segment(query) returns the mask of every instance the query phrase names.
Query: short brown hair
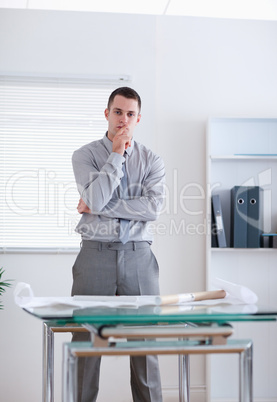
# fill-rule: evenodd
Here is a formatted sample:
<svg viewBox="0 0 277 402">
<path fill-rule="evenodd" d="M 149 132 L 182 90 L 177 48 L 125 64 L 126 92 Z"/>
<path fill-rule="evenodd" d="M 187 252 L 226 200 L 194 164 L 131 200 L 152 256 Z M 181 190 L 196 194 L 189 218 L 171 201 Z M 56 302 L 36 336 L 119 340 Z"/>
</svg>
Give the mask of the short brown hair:
<svg viewBox="0 0 277 402">
<path fill-rule="evenodd" d="M 139 112 L 140 114 L 141 108 L 141 99 L 138 93 L 133 89 L 129 87 L 119 87 L 112 92 L 108 100 L 108 104 L 107 107 L 110 111 L 110 107 L 112 103 L 114 100 L 115 96 L 119 95 L 129 99 L 133 99 L 137 101 L 138 102 L 138 106 Z"/>
</svg>

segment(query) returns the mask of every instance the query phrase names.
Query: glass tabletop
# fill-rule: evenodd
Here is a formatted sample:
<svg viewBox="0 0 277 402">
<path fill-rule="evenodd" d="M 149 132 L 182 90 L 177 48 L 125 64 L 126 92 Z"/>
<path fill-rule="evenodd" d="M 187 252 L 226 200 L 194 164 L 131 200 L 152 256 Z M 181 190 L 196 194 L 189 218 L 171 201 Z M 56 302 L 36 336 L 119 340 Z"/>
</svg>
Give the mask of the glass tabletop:
<svg viewBox="0 0 277 402">
<path fill-rule="evenodd" d="M 219 323 L 239 321 L 276 321 L 277 317 L 277 307 L 272 307 L 257 305 L 240 305 L 219 304 L 215 305 L 184 305 L 154 306 L 126 307 L 118 307 L 114 308 L 108 307 L 70 308 L 64 306 L 46 307 L 35 308 L 26 310 L 34 316 L 45 321 L 49 320 L 54 321 L 58 324 L 66 324 L 70 323 L 104 325 L 128 324 L 133 325 L 139 324 L 141 325 L 188 322 L 203 323 Z"/>
</svg>

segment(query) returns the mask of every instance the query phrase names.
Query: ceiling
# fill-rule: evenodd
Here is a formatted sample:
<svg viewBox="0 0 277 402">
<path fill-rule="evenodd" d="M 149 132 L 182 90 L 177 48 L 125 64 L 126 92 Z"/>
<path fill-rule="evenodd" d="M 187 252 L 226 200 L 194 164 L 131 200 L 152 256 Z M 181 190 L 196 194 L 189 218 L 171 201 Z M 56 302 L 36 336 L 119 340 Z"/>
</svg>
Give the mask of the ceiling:
<svg viewBox="0 0 277 402">
<path fill-rule="evenodd" d="M 183 16 L 194 16 L 220 18 L 259 19 L 260 20 L 277 20 L 277 0 L 138 0 L 49 0 L 0 0 L 0 8 L 32 9 L 49 10 L 61 10 L 91 12 L 103 12 L 158 15 Z"/>
</svg>

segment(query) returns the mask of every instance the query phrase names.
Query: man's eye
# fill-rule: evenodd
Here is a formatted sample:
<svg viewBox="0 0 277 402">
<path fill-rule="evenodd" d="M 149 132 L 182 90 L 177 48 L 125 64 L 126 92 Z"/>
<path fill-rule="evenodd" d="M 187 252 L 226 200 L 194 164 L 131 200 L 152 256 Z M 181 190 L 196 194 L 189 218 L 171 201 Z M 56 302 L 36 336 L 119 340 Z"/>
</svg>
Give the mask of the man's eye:
<svg viewBox="0 0 277 402">
<path fill-rule="evenodd" d="M 133 117 L 134 115 L 134 113 L 129 113 L 128 115 L 129 117 Z"/>
</svg>

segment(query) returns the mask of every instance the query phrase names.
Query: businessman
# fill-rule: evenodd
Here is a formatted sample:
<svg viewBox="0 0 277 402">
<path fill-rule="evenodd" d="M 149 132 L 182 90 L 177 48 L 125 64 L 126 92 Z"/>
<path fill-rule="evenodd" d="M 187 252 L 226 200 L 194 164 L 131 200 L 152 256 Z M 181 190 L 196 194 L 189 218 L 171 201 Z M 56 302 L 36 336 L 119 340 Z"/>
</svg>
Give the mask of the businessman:
<svg viewBox="0 0 277 402">
<path fill-rule="evenodd" d="M 159 268 L 151 247 L 153 232 L 150 228 L 150 222 L 157 219 L 163 203 L 165 174 L 163 160 L 149 149 L 134 140 L 134 131 L 141 118 L 141 99 L 137 92 L 128 87 L 120 87 L 110 95 L 105 113 L 105 117 L 108 123 L 108 130 L 102 139 L 88 144 L 75 151 L 72 158 L 73 168 L 80 199 L 77 209 L 82 216 L 75 230 L 82 236 L 82 245 L 73 267 L 73 280 L 72 295 L 159 295 Z M 156 356 L 130 357 L 131 387 L 134 402 L 162 402 L 162 397 L 158 361 Z M 79 366 L 78 379 L 79 385 L 78 402 L 95 402 L 98 393 L 100 358 L 83 359 Z M 85 334 L 74 334 L 73 341 L 87 340 Z"/>
</svg>

